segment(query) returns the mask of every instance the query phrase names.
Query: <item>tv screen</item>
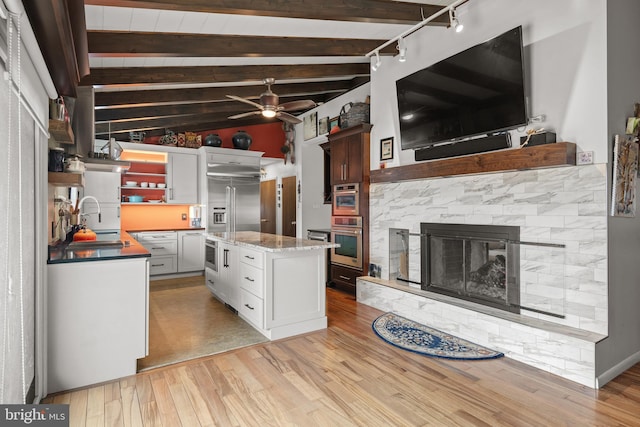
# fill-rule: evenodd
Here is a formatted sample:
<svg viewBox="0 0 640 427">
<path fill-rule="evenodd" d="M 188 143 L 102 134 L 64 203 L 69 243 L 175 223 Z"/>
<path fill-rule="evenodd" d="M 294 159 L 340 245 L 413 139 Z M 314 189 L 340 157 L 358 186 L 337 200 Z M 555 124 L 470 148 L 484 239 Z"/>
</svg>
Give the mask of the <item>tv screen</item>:
<svg viewBox="0 0 640 427">
<path fill-rule="evenodd" d="M 528 124 L 524 85 L 522 27 L 517 27 L 484 43 L 477 45 L 401 79 L 396 82 L 402 150 L 428 147 L 434 144 L 458 140 L 466 137 L 503 131 Z"/>
</svg>

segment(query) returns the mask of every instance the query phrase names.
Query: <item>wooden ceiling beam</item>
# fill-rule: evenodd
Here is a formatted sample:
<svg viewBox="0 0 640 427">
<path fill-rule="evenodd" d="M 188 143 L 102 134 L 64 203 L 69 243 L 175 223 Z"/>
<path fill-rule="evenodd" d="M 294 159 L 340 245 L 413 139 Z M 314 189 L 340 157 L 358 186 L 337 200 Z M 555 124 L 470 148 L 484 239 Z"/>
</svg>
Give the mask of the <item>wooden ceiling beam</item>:
<svg viewBox="0 0 640 427">
<path fill-rule="evenodd" d="M 263 87 L 257 86 L 229 86 L 227 87 L 189 88 L 181 89 L 123 91 L 95 92 L 95 106 L 122 106 L 127 105 L 131 107 L 157 103 L 164 103 L 209 102 L 219 100 L 228 100 L 227 95 L 234 95 L 256 100 L 263 91 Z M 350 80 L 343 80 L 323 82 L 279 84 L 272 86 L 272 91 L 281 96 L 289 96 L 319 93 L 341 93 L 351 90 L 369 80 L 367 76 Z"/>
<path fill-rule="evenodd" d="M 227 114 L 198 114 L 196 115 L 189 115 L 168 117 L 111 123 L 103 123 L 95 125 L 95 132 L 96 136 L 101 136 L 119 132 L 144 131 L 152 129 L 163 128 L 171 129 L 184 127 L 189 128 L 193 125 L 198 125 L 208 123 L 240 123 L 236 120 L 228 119 Z M 267 119 L 260 115 L 256 115 L 246 119 L 243 123 L 253 124 L 270 123 L 279 119 Z"/>
<path fill-rule="evenodd" d="M 345 56 L 363 56 L 388 40 L 325 38 L 283 37 L 178 33 L 110 31 L 94 31 L 87 31 L 89 51 L 91 57 L 262 57 L 290 57 Z M 384 54 L 396 54 L 396 45 L 389 45 L 379 53 Z"/>
<path fill-rule="evenodd" d="M 260 81 L 266 77 L 273 77 L 277 80 L 295 79 L 326 78 L 359 75 L 370 75 L 369 63 L 348 63 L 346 64 L 335 64 L 269 65 L 213 66 L 160 67 L 92 68 L 90 74 L 81 80 L 81 85 L 120 85 L 185 83 L 211 83 L 253 81 Z"/>
<path fill-rule="evenodd" d="M 95 111 L 95 123 L 123 121 L 133 118 L 147 117 L 151 118 L 164 117 L 192 114 L 212 114 L 217 113 L 234 114 L 249 110 L 250 106 L 240 102 L 229 100 L 230 101 L 185 104 L 173 105 L 158 105 L 143 107 L 101 109 Z M 319 104 L 327 101 L 328 97 L 326 94 L 315 94 L 311 95 L 288 97 L 280 97 L 280 103 L 310 99 Z"/>
<path fill-rule="evenodd" d="M 366 22 L 413 25 L 440 10 L 443 6 L 384 0 L 325 0 L 320 2 L 313 0 L 292 1 L 288 0 L 236 0 L 232 1 L 216 0 L 85 0 L 85 4 L 92 5 L 128 7 L 197 12 L 292 18 L 357 22 Z M 440 16 L 432 25 L 440 25 L 448 23 L 448 17 Z"/>
</svg>

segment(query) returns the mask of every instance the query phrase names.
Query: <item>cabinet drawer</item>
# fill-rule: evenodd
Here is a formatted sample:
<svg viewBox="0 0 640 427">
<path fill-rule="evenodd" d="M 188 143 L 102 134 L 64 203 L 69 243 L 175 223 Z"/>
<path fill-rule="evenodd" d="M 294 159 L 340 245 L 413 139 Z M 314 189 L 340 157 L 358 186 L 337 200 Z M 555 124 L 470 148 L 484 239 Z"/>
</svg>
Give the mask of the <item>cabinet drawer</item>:
<svg viewBox="0 0 640 427">
<path fill-rule="evenodd" d="M 148 241 L 152 242 L 160 240 L 177 240 L 177 233 L 174 231 L 167 232 L 137 232 L 138 239 L 140 243 Z"/>
<path fill-rule="evenodd" d="M 239 273 L 240 287 L 250 292 L 256 296 L 262 298 L 264 297 L 263 286 L 263 270 L 244 263 L 240 263 Z"/>
<path fill-rule="evenodd" d="M 150 260 L 150 275 L 155 275 L 177 273 L 177 256 L 173 255 L 174 256 L 152 256 Z"/>
<path fill-rule="evenodd" d="M 240 261 L 249 265 L 259 268 L 263 268 L 264 262 L 263 263 L 264 253 L 245 248 L 240 247 L 239 251 L 240 257 Z"/>
<path fill-rule="evenodd" d="M 337 281 L 355 286 L 356 284 L 356 278 L 363 276 L 362 270 L 356 270 L 343 267 L 335 265 L 331 265 L 331 280 Z"/>
<path fill-rule="evenodd" d="M 261 329 L 263 328 L 263 300 L 244 289 L 240 289 L 241 292 L 240 297 L 241 303 L 239 309 L 239 314 L 242 316 L 255 326 Z"/>
<path fill-rule="evenodd" d="M 157 255 L 161 256 L 166 255 L 177 255 L 177 241 L 162 241 L 146 242 L 146 241 L 142 243 L 145 248 L 155 257 Z"/>
</svg>

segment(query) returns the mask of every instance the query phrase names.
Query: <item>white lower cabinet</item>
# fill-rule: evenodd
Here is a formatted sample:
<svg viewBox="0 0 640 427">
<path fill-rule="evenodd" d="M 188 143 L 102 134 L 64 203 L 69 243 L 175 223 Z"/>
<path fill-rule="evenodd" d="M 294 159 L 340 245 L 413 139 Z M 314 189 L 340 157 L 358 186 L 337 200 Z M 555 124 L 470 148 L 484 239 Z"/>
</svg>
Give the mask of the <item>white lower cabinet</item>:
<svg viewBox="0 0 640 427">
<path fill-rule="evenodd" d="M 219 299 L 224 301 L 224 294 L 222 291 L 221 285 L 222 283 L 218 272 L 210 268 L 205 268 L 205 284 L 212 293 L 215 296 Z"/>
<path fill-rule="evenodd" d="M 264 304 L 263 300 L 245 289 L 241 287 L 240 291 L 241 301 L 240 307 L 238 311 L 241 316 L 251 324 L 258 329 L 264 329 L 264 320 L 263 316 L 264 310 Z"/>
<path fill-rule="evenodd" d="M 178 272 L 183 272 L 200 271 L 204 270 L 205 258 L 205 238 L 202 231 L 178 231 L 178 259 L 177 268 Z"/>
<path fill-rule="evenodd" d="M 238 249 L 235 245 L 223 243 L 219 243 L 219 275 L 221 300 L 236 310 L 237 310 L 240 302 L 240 289 L 237 282 L 238 272 Z"/>
<path fill-rule="evenodd" d="M 155 275 L 172 274 L 178 272 L 178 245 L 177 232 L 173 231 L 168 231 L 164 232 L 140 232 L 136 233 L 136 240 L 141 244 L 151 253 L 150 268 L 150 275 Z"/>
<path fill-rule="evenodd" d="M 124 259 L 53 264 L 47 265 L 47 326 L 48 330 L 47 343 L 48 377 L 47 392 L 52 393 L 86 386 L 136 374 L 137 359 L 148 355 L 148 258 L 129 258 Z"/>
</svg>

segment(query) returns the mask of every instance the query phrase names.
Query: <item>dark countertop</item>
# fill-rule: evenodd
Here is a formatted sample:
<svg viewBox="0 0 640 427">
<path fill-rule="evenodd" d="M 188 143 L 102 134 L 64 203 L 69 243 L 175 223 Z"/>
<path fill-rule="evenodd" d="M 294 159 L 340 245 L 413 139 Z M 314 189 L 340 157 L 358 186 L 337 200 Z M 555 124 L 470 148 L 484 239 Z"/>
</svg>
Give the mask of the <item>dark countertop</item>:
<svg viewBox="0 0 640 427">
<path fill-rule="evenodd" d="M 151 255 L 148 251 L 125 231 L 121 231 L 119 238 L 126 246 L 120 247 L 110 247 L 69 249 L 67 244 L 65 243 L 54 246 L 49 246 L 49 255 L 48 264 L 53 264 L 79 262 L 98 261 L 145 257 L 150 257 Z M 109 234 L 109 239 L 113 239 L 113 234 Z M 98 241 L 100 241 L 100 235 L 98 235 Z"/>
<path fill-rule="evenodd" d="M 152 229 L 136 230 L 134 229 L 130 230 L 126 230 L 130 233 L 149 232 L 156 232 L 177 231 L 196 231 L 200 230 L 203 231 L 206 229 L 202 227 L 185 227 L 183 228 L 160 228 Z"/>
</svg>

